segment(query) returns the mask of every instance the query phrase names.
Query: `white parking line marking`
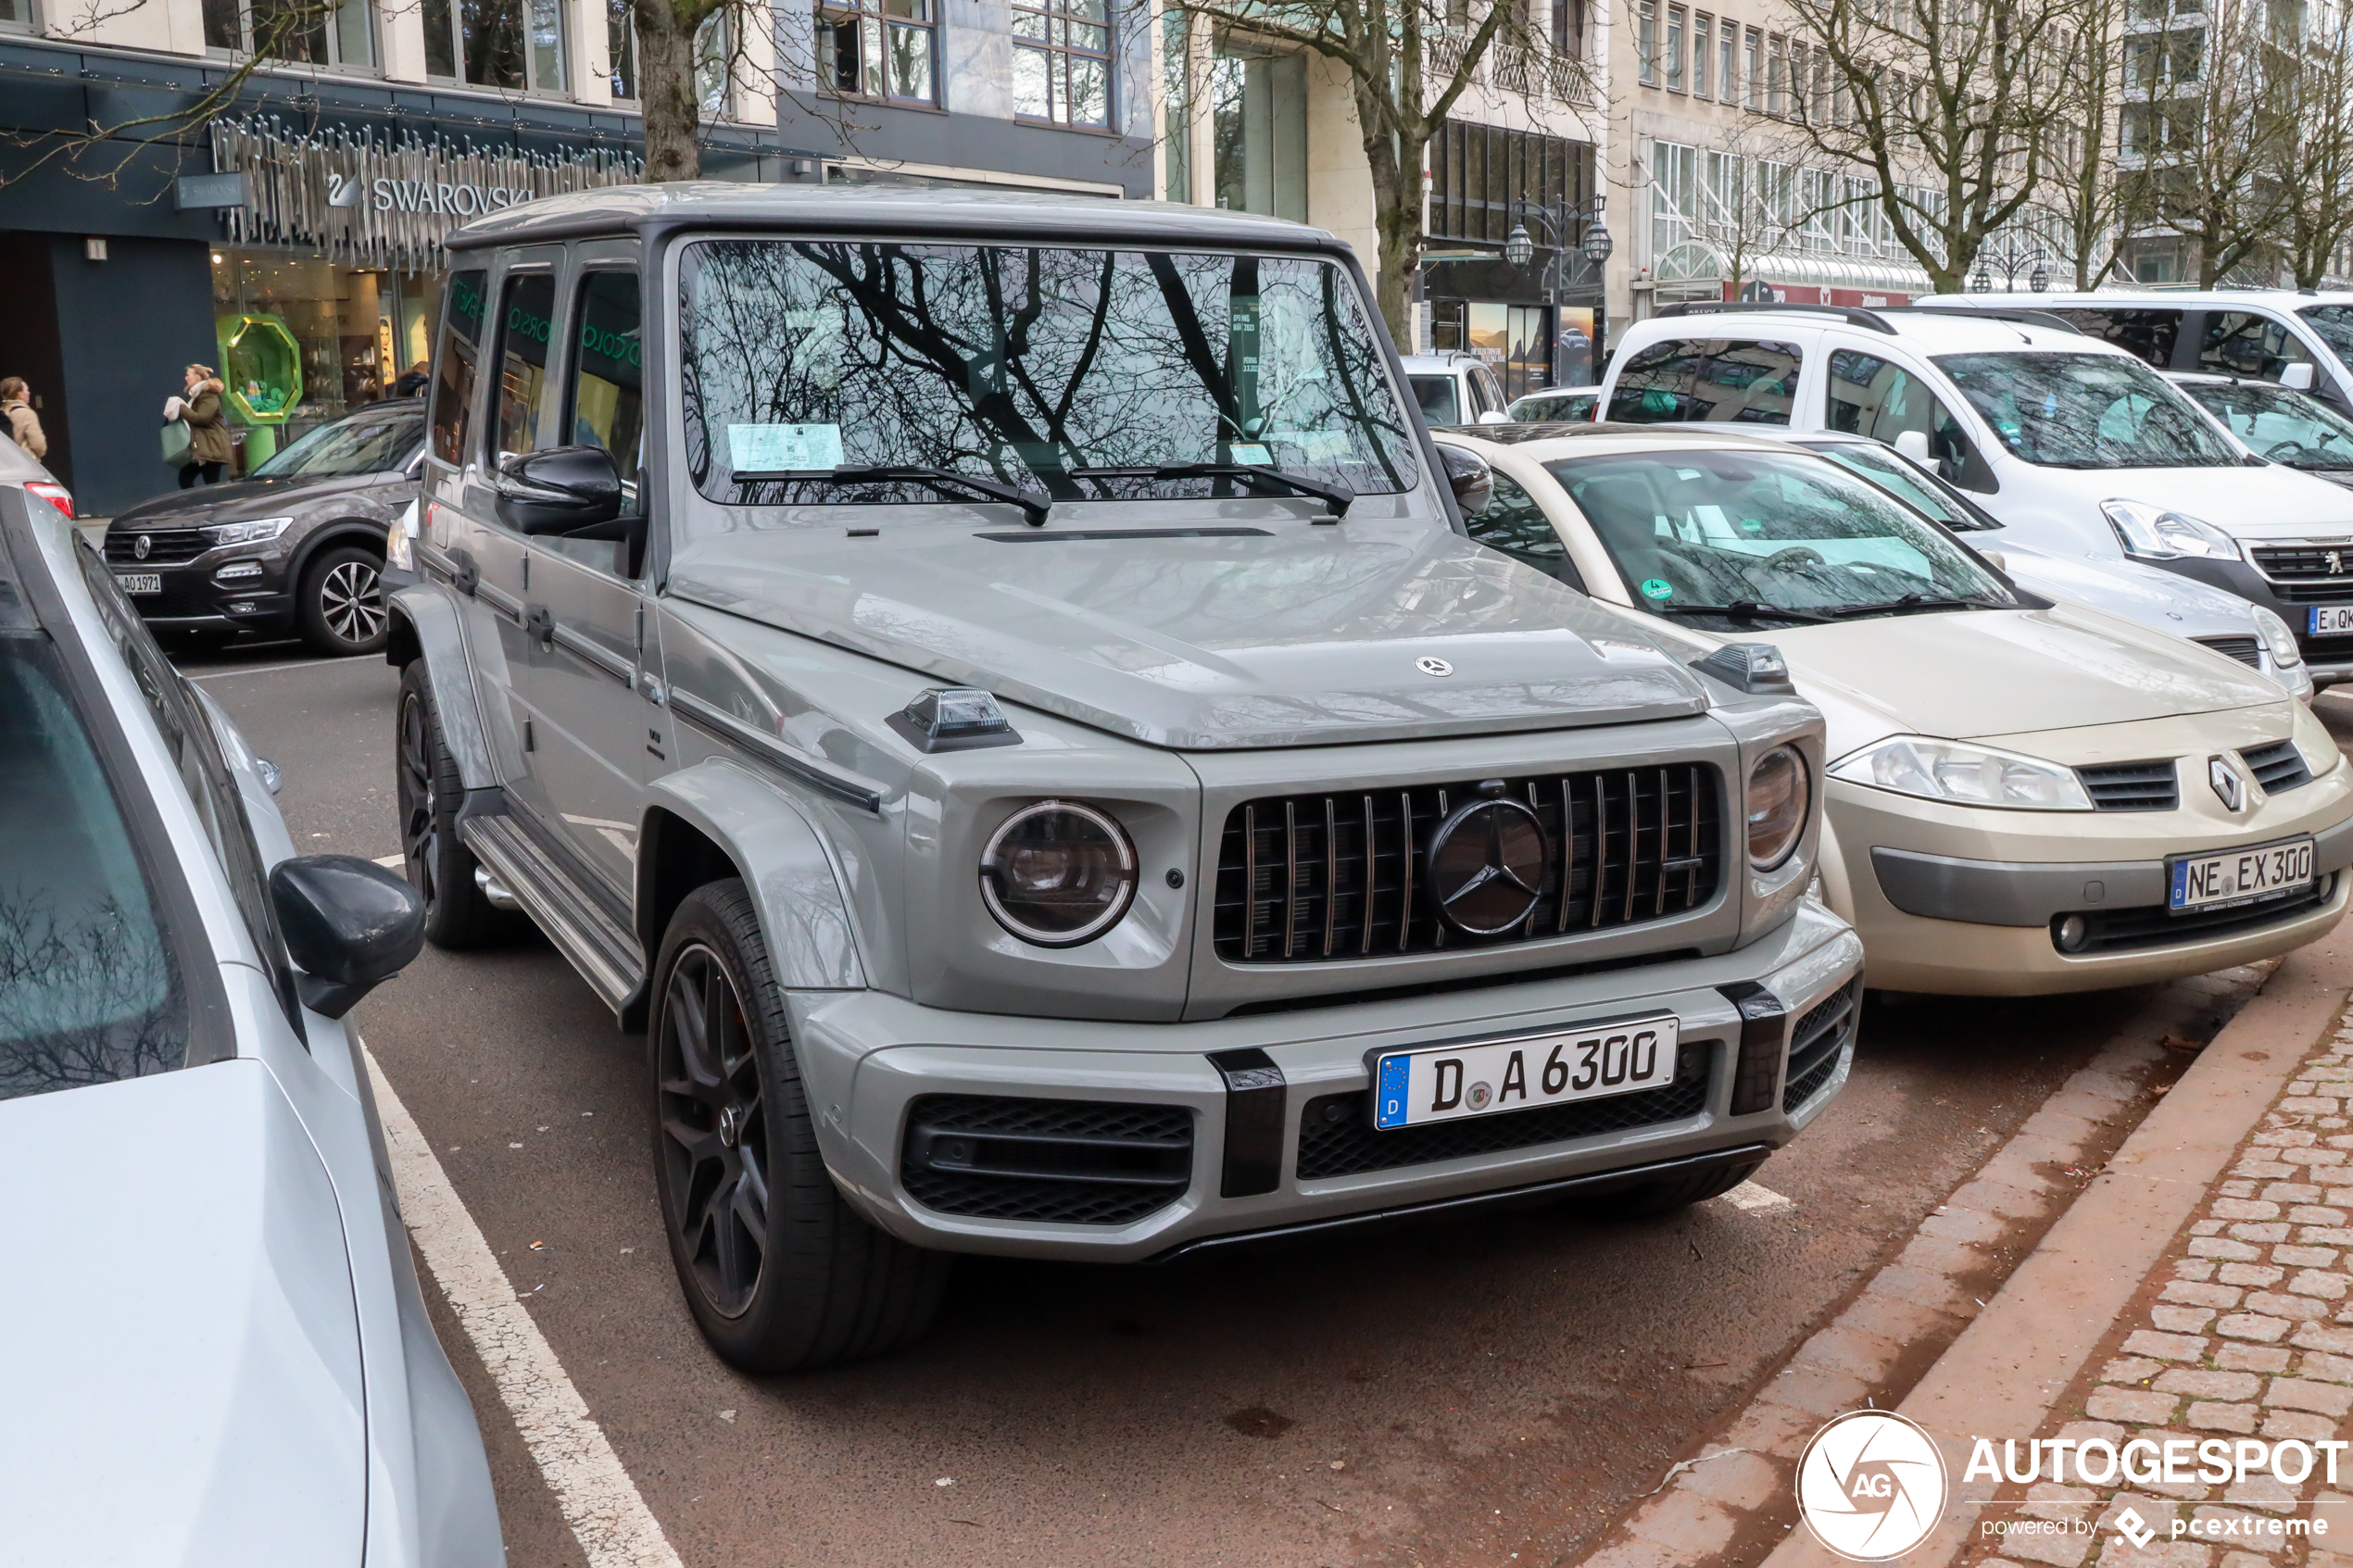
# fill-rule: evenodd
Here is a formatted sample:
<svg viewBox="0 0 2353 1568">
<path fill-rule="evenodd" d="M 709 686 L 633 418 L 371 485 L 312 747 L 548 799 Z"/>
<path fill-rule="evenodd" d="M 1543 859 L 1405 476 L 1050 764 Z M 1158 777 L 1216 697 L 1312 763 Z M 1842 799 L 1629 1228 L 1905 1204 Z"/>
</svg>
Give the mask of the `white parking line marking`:
<svg viewBox="0 0 2353 1568">
<path fill-rule="evenodd" d="M 331 659 L 312 659 L 254 667 L 221 670 L 198 673 L 188 678 L 201 681 L 262 674 L 299 669 L 308 669 L 332 665 L 340 661 Z"/>
<path fill-rule="evenodd" d="M 374 858 L 374 863 L 388 869 L 402 869 L 405 865 L 405 855 L 398 853 Z"/>
<path fill-rule="evenodd" d="M 523 1306 L 412 1118 L 363 1046 L 404 1218 L 423 1258 L 493 1379 L 591 1568 L 682 1568 L 681 1562 L 550 1347 Z"/>
<path fill-rule="evenodd" d="M 1747 1211 L 1764 1211 L 1795 1207 L 1793 1199 L 1752 1181 L 1745 1181 L 1724 1195 L 1725 1200 L 1735 1207 Z"/>
</svg>

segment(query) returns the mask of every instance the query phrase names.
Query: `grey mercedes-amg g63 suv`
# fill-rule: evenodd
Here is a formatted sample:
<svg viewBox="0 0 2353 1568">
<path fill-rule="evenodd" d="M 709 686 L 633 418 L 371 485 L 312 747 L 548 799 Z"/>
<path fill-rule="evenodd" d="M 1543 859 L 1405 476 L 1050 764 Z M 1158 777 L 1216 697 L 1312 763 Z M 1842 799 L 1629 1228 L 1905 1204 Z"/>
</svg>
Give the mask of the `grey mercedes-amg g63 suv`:
<svg viewBox="0 0 2353 1568">
<path fill-rule="evenodd" d="M 393 600 L 402 846 L 441 946 L 489 941 L 519 906 L 648 1046 L 658 1192 L 685 1297 L 719 1353 L 749 1369 L 803 1368 L 891 1348 L 922 1330 L 955 1251 L 1132 1262 L 1504 1204 L 1590 1198 L 1641 1210 L 1674 1208 L 1732 1186 L 1824 1107 L 1852 1060 L 1861 947 L 1808 891 L 1817 834 L 1821 724 L 1761 644 L 1690 659 L 1544 573 L 1469 543 L 1459 516 L 1482 477 L 1441 466 L 1350 250 L 1323 232 L 1227 212 L 1021 194 L 697 183 L 584 192 L 513 208 L 457 233 L 435 358 L 416 585 Z"/>
</svg>

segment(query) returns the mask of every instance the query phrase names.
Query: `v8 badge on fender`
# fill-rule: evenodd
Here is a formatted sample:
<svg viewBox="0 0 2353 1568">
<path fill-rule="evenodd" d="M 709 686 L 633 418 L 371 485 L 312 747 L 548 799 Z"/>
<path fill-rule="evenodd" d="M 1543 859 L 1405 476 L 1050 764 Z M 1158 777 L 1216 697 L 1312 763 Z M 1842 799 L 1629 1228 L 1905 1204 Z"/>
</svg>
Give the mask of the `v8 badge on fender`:
<svg viewBox="0 0 2353 1568">
<path fill-rule="evenodd" d="M 1672 1015 L 1659 1015 L 1575 1029 L 1378 1055 L 1373 1062 L 1375 1127 L 1389 1129 L 1617 1095 L 1661 1086 L 1675 1078 L 1680 1020 Z"/>
</svg>

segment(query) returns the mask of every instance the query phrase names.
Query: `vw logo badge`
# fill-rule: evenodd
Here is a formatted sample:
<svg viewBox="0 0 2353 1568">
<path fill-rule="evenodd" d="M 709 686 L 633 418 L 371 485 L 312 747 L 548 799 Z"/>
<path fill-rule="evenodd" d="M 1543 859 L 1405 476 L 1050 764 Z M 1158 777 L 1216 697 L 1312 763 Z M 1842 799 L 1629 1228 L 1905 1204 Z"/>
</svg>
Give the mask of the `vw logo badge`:
<svg viewBox="0 0 2353 1568">
<path fill-rule="evenodd" d="M 2227 809 L 2234 813 L 2242 809 L 2246 800 L 2245 785 L 2239 775 L 2220 755 L 2209 758 L 2209 784 Z"/>
<path fill-rule="evenodd" d="M 1426 675 L 1435 677 L 1445 677 L 1453 674 L 1453 665 L 1445 659 L 1432 656 L 1424 656 L 1416 659 L 1416 666 L 1418 671 Z"/>
<path fill-rule="evenodd" d="M 1549 853 L 1547 835 L 1536 813 L 1521 802 L 1506 798 L 1488 798 L 1472 801 L 1451 813 L 1434 833 L 1428 853 L 1428 877 L 1440 913 L 1448 923 L 1467 935 L 1498 935 L 1524 922 L 1538 903 Z"/>
<path fill-rule="evenodd" d="M 146 534 L 143 533 L 136 538 L 133 548 L 134 558 L 141 560 L 147 558 L 151 548 L 151 538 Z"/>
</svg>

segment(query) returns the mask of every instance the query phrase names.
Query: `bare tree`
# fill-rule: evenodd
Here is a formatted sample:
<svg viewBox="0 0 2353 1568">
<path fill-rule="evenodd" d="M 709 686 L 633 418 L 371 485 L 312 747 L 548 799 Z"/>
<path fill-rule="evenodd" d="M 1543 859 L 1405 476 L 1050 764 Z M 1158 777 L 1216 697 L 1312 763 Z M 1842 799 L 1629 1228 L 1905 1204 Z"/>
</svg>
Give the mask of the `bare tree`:
<svg viewBox="0 0 2353 1568">
<path fill-rule="evenodd" d="M 2280 70 L 2282 127 L 2272 144 L 2266 182 L 2276 188 L 2281 218 L 2275 245 L 2298 288 L 2317 288 L 2353 232 L 2353 9 L 2339 4 L 2319 8 L 2320 25 L 2301 40 L 2300 57 Z"/>
<path fill-rule="evenodd" d="M 1293 47 L 1318 55 L 1346 70 L 1371 181 L 1378 241 L 1378 303 L 1392 334 L 1403 341 L 1409 281 L 1424 225 L 1422 173 L 1427 147 L 1491 56 L 1520 72 L 1546 61 L 1556 88 L 1567 82 L 1590 82 L 1581 59 L 1551 57 L 1529 0 L 1168 0 L 1167 8 L 1221 35 Z"/>
<path fill-rule="evenodd" d="M 2078 32 L 2081 0 L 1791 0 L 1797 29 L 1785 109 L 1819 152 L 1844 165 L 1869 169 L 1883 194 L 1894 236 L 1929 275 L 1938 292 L 1957 292 L 1987 237 L 2014 224 L 2030 207 L 2048 172 L 2053 141 L 2071 105 L 2063 68 Z"/>
<path fill-rule="evenodd" d="M 2131 235 L 2145 216 L 2138 206 L 2142 186 L 2122 177 L 2119 163 L 2127 40 L 2134 0 L 2080 0 L 2076 21 L 2061 62 L 2062 79 L 2068 86 L 2068 110 L 2056 129 L 2049 180 L 2030 227 L 2049 238 L 2062 263 L 2071 267 L 2075 289 L 2095 289 L 2119 270 Z"/>
<path fill-rule="evenodd" d="M 2267 176 L 2279 160 L 2286 89 L 2263 0 L 2208 0 L 2200 12 L 2167 18 L 2161 26 L 2133 35 L 2126 50 L 2124 122 L 2125 182 L 2146 226 L 2184 238 L 2196 249 L 2200 287 L 2211 288 L 2241 267 L 2262 259 L 2283 218 L 2278 185 Z"/>
</svg>

